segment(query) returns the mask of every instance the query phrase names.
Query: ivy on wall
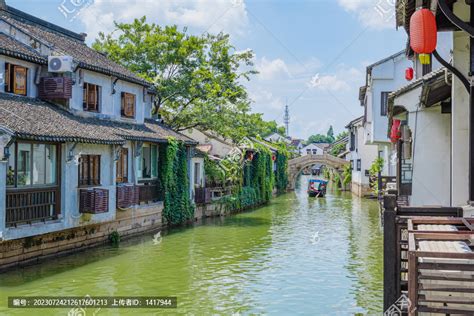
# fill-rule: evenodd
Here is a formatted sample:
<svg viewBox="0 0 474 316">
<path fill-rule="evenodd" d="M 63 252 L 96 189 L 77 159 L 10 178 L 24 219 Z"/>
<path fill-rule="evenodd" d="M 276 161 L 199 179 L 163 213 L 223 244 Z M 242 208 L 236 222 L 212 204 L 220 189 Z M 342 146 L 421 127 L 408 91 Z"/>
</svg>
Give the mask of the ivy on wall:
<svg viewBox="0 0 474 316">
<path fill-rule="evenodd" d="M 286 191 L 288 184 L 288 159 L 289 155 L 286 151 L 280 150 L 282 151 L 279 150 L 276 156 L 276 188 L 278 193 L 283 193 Z"/>
<path fill-rule="evenodd" d="M 192 218 L 194 211 L 193 205 L 189 198 L 189 187 L 188 164 L 187 150 L 184 144 L 174 139 L 170 138 L 167 144 L 159 147 L 160 151 L 159 175 L 161 187 L 164 193 L 164 204 L 163 217 L 172 225 L 180 224 Z"/>
</svg>

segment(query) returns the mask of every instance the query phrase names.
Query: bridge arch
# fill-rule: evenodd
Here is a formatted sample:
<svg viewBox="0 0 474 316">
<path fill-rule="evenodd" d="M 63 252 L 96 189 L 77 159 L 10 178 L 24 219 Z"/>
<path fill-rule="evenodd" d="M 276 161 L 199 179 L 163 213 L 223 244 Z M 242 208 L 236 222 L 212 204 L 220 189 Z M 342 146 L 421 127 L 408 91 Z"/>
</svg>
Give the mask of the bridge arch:
<svg viewBox="0 0 474 316">
<path fill-rule="evenodd" d="M 288 161 L 288 190 L 295 190 L 296 182 L 297 178 L 301 171 L 307 167 L 311 166 L 315 164 L 321 164 L 331 168 L 336 171 L 339 175 L 342 183 L 342 170 L 344 166 L 350 163 L 350 162 L 340 158 L 333 156 L 329 154 L 325 154 L 321 155 L 307 155 L 295 158 Z"/>
</svg>

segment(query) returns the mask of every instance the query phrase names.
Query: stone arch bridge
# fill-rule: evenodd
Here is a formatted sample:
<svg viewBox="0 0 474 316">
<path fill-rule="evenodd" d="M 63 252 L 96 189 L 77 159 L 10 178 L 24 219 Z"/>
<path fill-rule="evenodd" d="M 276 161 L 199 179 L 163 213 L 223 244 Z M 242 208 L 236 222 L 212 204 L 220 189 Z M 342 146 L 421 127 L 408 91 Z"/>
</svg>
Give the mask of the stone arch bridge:
<svg viewBox="0 0 474 316">
<path fill-rule="evenodd" d="M 295 188 L 297 178 L 301 171 L 307 167 L 311 166 L 315 164 L 321 164 L 333 169 L 334 171 L 338 173 L 342 183 L 342 170 L 344 166 L 350 163 L 350 162 L 326 153 L 322 155 L 307 155 L 295 158 L 288 161 L 288 169 L 289 177 L 288 190 L 294 190 Z"/>
</svg>

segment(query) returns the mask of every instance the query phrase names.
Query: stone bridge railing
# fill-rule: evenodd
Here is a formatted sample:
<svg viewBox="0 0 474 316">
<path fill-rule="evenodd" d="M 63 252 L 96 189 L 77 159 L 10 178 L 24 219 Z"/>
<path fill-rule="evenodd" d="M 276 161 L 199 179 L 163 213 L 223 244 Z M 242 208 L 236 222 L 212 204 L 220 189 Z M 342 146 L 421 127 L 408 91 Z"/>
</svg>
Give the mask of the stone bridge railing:
<svg viewBox="0 0 474 316">
<path fill-rule="evenodd" d="M 294 190 L 297 177 L 302 170 L 307 167 L 316 164 L 322 164 L 334 169 L 337 172 L 342 172 L 342 168 L 350 162 L 340 158 L 333 156 L 329 154 L 324 154 L 322 155 L 307 155 L 296 158 L 289 160 L 288 164 L 289 180 L 289 189 Z"/>
</svg>

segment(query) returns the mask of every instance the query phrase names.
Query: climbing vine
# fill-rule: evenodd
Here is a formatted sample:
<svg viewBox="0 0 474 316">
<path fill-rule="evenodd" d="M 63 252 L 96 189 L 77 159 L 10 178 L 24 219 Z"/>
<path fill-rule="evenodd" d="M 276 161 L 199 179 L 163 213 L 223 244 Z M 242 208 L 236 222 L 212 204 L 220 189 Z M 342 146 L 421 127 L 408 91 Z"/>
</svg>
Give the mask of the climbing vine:
<svg viewBox="0 0 474 316">
<path fill-rule="evenodd" d="M 377 157 L 373 162 L 369 170 L 370 180 L 370 186 L 372 190 L 375 194 L 378 194 L 378 173 L 382 171 L 384 164 L 384 159 L 380 157 Z"/>
<path fill-rule="evenodd" d="M 350 165 L 348 164 L 344 166 L 342 174 L 343 178 L 343 184 L 346 185 L 347 185 L 352 182 L 352 169 Z"/>
<path fill-rule="evenodd" d="M 276 188 L 278 193 L 283 193 L 286 191 L 288 184 L 288 156 L 289 158 L 288 152 L 281 150 L 282 151 L 279 150 L 276 156 Z"/>
<path fill-rule="evenodd" d="M 174 139 L 169 139 L 168 144 L 160 147 L 160 173 L 159 171 L 161 188 L 164 193 L 164 207 L 163 216 L 168 222 L 173 225 L 185 222 L 193 217 L 193 206 L 189 198 L 189 184 L 187 158 L 187 150 L 184 144 Z"/>
</svg>

